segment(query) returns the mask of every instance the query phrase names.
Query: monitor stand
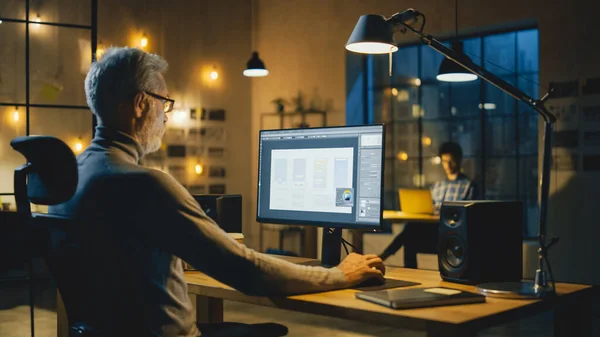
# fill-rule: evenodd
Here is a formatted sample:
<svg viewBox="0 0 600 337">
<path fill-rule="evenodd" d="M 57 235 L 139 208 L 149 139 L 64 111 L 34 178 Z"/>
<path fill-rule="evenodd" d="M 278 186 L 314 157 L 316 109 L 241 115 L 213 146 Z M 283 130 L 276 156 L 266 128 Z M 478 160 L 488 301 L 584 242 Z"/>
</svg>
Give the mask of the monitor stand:
<svg viewBox="0 0 600 337">
<path fill-rule="evenodd" d="M 323 228 L 322 247 L 322 256 L 321 262 L 324 267 L 334 267 L 338 265 L 341 261 L 341 252 L 342 230 L 341 228 Z"/>
<path fill-rule="evenodd" d="M 342 228 L 323 228 L 322 247 L 321 260 L 313 260 L 297 263 L 303 265 L 316 266 L 320 266 L 330 268 L 337 266 L 341 261 L 341 252 Z"/>
</svg>

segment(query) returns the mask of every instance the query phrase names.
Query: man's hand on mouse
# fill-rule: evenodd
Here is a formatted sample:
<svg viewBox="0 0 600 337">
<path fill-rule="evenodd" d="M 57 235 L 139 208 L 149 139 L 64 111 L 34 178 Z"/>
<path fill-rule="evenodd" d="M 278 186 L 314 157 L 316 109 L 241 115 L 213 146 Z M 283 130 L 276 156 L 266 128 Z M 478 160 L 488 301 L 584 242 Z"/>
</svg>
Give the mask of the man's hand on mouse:
<svg viewBox="0 0 600 337">
<path fill-rule="evenodd" d="M 371 254 L 362 255 L 354 253 L 350 253 L 337 267 L 343 271 L 350 286 L 356 285 L 371 278 L 377 278 L 383 281 L 385 273 L 385 267 L 382 260 L 377 255 Z"/>
</svg>

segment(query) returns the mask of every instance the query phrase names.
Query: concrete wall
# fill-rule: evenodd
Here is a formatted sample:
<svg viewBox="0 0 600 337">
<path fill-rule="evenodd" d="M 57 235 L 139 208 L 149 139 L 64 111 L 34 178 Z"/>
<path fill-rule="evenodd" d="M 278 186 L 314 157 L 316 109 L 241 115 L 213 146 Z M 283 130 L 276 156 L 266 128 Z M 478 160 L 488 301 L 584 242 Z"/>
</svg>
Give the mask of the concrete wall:
<svg viewBox="0 0 600 337">
<path fill-rule="evenodd" d="M 295 96 L 299 89 L 309 95 L 316 90 L 324 100 L 330 100 L 333 108 L 328 117 L 331 125 L 343 124 L 345 109 L 345 44 L 359 15 L 371 13 L 389 16 L 410 6 L 428 15 L 426 32 L 439 37 L 454 34 L 454 0 L 428 0 L 411 3 L 392 0 L 285 0 L 258 0 L 255 31 L 255 46 L 272 74 L 252 84 L 252 177 L 256 177 L 257 139 L 261 112 L 274 111 L 270 101 L 274 98 Z M 544 86 L 550 82 L 600 75 L 600 50 L 595 45 L 598 31 L 592 21 L 596 18 L 592 8 L 595 1 L 548 1 L 536 0 L 522 1 L 512 0 L 502 1 L 460 0 L 459 29 L 461 33 L 508 27 L 516 27 L 529 22 L 536 22 L 539 28 L 540 40 L 540 81 Z M 594 268 L 592 263 L 600 257 L 600 249 L 595 248 L 595 243 L 600 234 L 596 211 L 598 203 L 597 191 L 600 187 L 600 174 L 567 172 L 552 175 L 552 198 L 550 206 L 548 235 L 561 237 L 560 243 L 553 249 L 551 256 L 556 278 L 560 280 L 593 283 L 600 283 L 600 271 Z M 397 36 L 400 41 L 415 41 L 412 36 Z M 251 196 L 256 195 L 256 184 L 253 182 Z M 258 227 L 253 227 L 253 232 L 258 233 Z"/>
</svg>

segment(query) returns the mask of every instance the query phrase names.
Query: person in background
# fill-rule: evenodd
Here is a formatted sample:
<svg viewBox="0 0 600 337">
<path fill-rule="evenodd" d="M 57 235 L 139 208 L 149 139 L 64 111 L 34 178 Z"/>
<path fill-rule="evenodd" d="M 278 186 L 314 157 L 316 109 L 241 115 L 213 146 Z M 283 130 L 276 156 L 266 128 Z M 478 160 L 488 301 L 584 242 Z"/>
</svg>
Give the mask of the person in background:
<svg viewBox="0 0 600 337">
<path fill-rule="evenodd" d="M 442 203 L 445 201 L 450 201 L 473 200 L 477 198 L 476 186 L 473 181 L 462 172 L 462 165 L 463 153 L 460 145 L 454 142 L 445 142 L 440 146 L 439 154 L 442 166 L 446 175 L 446 179 L 437 181 L 431 186 L 431 190 L 434 207 L 434 213 L 438 214 Z"/>
<path fill-rule="evenodd" d="M 477 198 L 476 185 L 461 170 L 463 155 L 460 145 L 454 142 L 444 142 L 439 149 L 439 155 L 441 159 L 441 163 L 446 176 L 445 180 L 439 180 L 430 187 L 435 214 L 439 214 L 441 206 L 444 201 L 450 201 L 473 200 Z M 396 253 L 403 245 L 405 246 L 404 257 L 404 267 L 409 268 L 417 268 L 416 256 L 417 252 L 424 252 L 437 253 L 437 224 L 408 222 L 405 226 L 403 231 L 395 237 L 391 244 L 379 255 L 382 260 L 385 260 Z M 407 242 L 411 244 L 406 245 Z"/>
</svg>

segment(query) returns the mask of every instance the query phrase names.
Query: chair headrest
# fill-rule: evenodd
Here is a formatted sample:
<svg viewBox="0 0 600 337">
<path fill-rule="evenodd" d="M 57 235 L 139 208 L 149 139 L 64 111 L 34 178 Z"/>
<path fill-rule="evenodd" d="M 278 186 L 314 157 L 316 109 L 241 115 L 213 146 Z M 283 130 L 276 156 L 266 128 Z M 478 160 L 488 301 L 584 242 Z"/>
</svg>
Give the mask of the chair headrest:
<svg viewBox="0 0 600 337">
<path fill-rule="evenodd" d="M 13 139 L 10 144 L 14 149 L 23 155 L 31 166 L 31 170 L 28 175 L 27 186 L 27 192 L 29 200 L 34 204 L 49 205 L 56 205 L 70 200 L 76 190 L 78 179 L 77 161 L 72 151 L 64 142 L 57 138 L 49 136 L 24 136 Z"/>
</svg>

